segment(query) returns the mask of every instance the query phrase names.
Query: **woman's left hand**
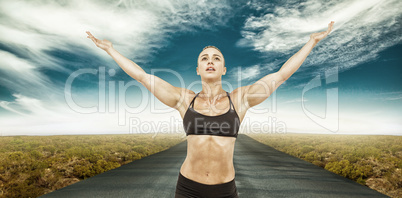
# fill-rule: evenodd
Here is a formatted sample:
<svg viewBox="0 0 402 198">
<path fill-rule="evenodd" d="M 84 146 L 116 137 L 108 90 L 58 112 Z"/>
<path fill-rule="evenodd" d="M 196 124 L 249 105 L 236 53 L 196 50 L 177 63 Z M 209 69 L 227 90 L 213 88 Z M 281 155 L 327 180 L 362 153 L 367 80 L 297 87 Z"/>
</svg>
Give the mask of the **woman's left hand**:
<svg viewBox="0 0 402 198">
<path fill-rule="evenodd" d="M 333 27 L 334 21 L 332 21 L 328 24 L 328 28 L 327 31 L 320 32 L 311 34 L 310 37 L 310 39 L 315 40 L 313 41 L 318 42 L 324 38 L 332 31 Z"/>
</svg>

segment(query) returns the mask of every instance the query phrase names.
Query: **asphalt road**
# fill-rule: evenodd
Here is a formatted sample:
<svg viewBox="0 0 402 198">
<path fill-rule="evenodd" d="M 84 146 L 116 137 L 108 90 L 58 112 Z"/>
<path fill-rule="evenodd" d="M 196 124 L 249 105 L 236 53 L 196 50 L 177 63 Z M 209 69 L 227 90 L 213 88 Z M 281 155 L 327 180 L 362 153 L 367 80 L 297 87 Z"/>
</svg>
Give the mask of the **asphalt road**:
<svg viewBox="0 0 402 198">
<path fill-rule="evenodd" d="M 276 150 L 270 147 L 258 142 L 243 134 L 239 134 L 235 144 L 234 163 L 236 172 L 235 181 L 239 193 L 239 197 L 296 197 L 298 198 L 307 197 L 388 197 L 380 193 L 362 185 L 297 158 Z M 83 197 L 87 198 L 96 197 L 110 197 L 114 198 L 127 197 L 174 197 L 175 189 L 178 176 L 181 165 L 184 161 L 186 154 L 187 142 L 185 141 L 167 150 L 149 156 L 79 182 L 42 196 L 44 198 Z"/>
</svg>

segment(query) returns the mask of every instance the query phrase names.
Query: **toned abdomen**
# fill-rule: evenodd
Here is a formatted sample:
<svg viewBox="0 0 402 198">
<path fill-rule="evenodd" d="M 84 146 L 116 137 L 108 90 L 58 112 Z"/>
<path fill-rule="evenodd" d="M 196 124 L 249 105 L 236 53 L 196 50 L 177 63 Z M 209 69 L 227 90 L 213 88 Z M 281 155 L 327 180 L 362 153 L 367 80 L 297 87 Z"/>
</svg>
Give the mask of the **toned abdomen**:
<svg viewBox="0 0 402 198">
<path fill-rule="evenodd" d="M 219 184 L 231 181 L 235 176 L 235 172 L 233 164 L 233 160 L 234 146 L 236 138 L 232 137 L 205 135 L 189 135 L 187 138 L 187 156 L 181 168 L 180 172 L 186 177 L 197 182 L 205 184 Z"/>
</svg>

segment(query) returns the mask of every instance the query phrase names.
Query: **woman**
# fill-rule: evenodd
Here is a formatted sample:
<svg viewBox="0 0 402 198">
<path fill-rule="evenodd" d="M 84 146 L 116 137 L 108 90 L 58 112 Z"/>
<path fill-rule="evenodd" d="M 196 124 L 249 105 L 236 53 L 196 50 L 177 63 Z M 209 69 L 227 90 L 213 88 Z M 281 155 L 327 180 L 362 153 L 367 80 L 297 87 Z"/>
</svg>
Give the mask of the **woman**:
<svg viewBox="0 0 402 198">
<path fill-rule="evenodd" d="M 179 172 L 176 190 L 176 197 L 238 197 L 235 181 L 235 172 L 233 164 L 233 157 L 235 141 L 237 137 L 239 127 L 248 109 L 264 101 L 272 93 L 298 69 L 316 44 L 330 33 L 334 22 L 330 22 L 327 31 L 311 34 L 308 42 L 281 67 L 279 71 L 267 75 L 251 85 L 240 87 L 229 93 L 222 89 L 221 79 L 226 73 L 224 57 L 219 49 L 210 45 L 203 49 L 198 58 L 197 75 L 201 75 L 202 91 L 197 93 L 187 89 L 173 86 L 160 78 L 146 73 L 142 68 L 132 61 L 126 58 L 114 49 L 110 41 L 97 39 L 91 33 L 87 32 L 89 38 L 100 48 L 106 51 L 119 65 L 126 73 L 141 83 L 157 97 L 163 103 L 179 111 L 182 118 L 187 137 L 187 156 Z"/>
</svg>

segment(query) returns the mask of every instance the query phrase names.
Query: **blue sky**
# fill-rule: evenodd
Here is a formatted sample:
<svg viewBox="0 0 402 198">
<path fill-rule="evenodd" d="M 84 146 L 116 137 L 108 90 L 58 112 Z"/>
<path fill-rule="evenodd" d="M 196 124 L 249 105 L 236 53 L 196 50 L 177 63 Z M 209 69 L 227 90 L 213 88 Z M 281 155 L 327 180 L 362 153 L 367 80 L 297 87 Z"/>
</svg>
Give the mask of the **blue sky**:
<svg viewBox="0 0 402 198">
<path fill-rule="evenodd" d="M 0 42 L 0 135 L 102 134 L 149 132 L 172 132 L 184 134 L 180 114 L 160 102 L 136 81 L 122 71 L 112 58 L 86 38 L 85 31 L 90 30 L 97 38 L 110 40 L 119 52 L 139 65 L 147 72 L 155 75 L 176 86 L 189 88 L 195 92 L 201 91 L 200 77 L 196 75 L 196 59 L 205 45 L 215 45 L 223 52 L 228 73 L 223 77 L 224 90 L 231 91 L 240 86 L 250 85 L 264 76 L 276 71 L 307 42 L 311 33 L 325 30 L 331 20 L 335 21 L 334 30 L 314 48 L 298 71 L 265 101 L 249 110 L 241 126 L 241 133 L 253 132 L 276 133 L 291 132 L 337 134 L 402 134 L 402 49 L 401 36 L 402 2 L 397 0 L 384 0 L 352 1 L 348 0 L 330 1 L 309 0 L 303 1 L 189 1 L 175 0 L 158 1 L 0 1 Z"/>
</svg>

